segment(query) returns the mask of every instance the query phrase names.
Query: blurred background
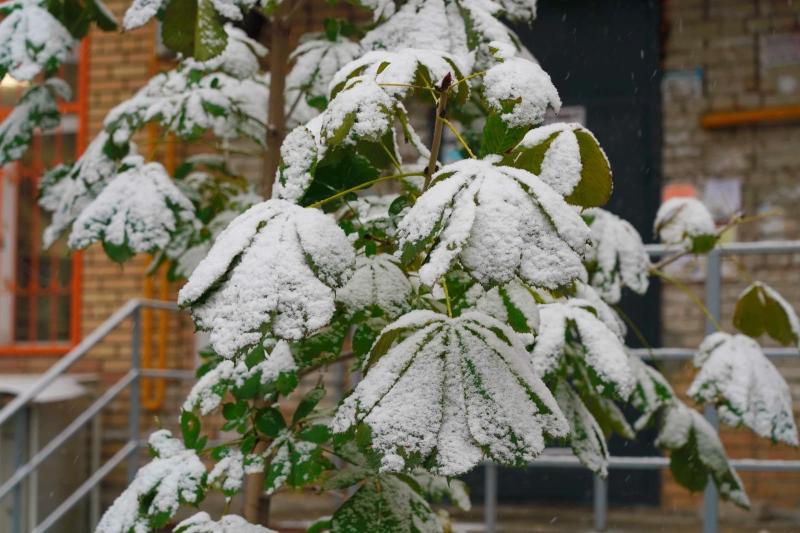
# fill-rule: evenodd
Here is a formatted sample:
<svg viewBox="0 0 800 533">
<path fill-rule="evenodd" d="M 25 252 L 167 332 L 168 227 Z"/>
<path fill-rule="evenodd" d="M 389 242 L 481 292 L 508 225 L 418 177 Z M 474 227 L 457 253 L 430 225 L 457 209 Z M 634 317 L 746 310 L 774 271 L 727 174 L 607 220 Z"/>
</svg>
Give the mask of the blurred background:
<svg viewBox="0 0 800 533">
<path fill-rule="evenodd" d="M 551 76 L 565 104 L 559 120 L 583 123 L 595 133 L 610 159 L 616 187 L 609 208 L 633 223 L 646 242 L 652 242 L 652 221 L 660 201 L 675 196 L 696 196 L 710 208 L 721 226 L 734 214 L 764 215 L 725 234 L 727 242 L 792 241 L 767 253 L 723 256 L 721 266 L 720 317 L 729 323 L 737 294 L 754 278 L 767 282 L 800 308 L 800 39 L 800 2 L 785 0 L 540 0 L 538 21 L 517 29 L 520 38 Z M 45 166 L 75 159 L 100 127 L 107 112 L 173 61 L 159 44 L 154 24 L 125 37 L 95 31 L 64 68 L 63 76 L 74 88 L 74 98 L 62 105 L 66 117 L 60 129 L 39 137 L 23 162 L 0 169 L 0 407 L 13 400 L 134 297 L 174 301 L 177 286 L 168 282 L 164 269 L 147 276 L 148 258 L 142 257 L 122 267 L 110 262 L 99 247 L 69 255 L 64 245 L 42 252 L 41 233 L 47 222 L 37 207 L 37 183 Z M 127 483 L 127 459 L 146 452 L 124 448 L 134 435 L 144 436 L 156 426 L 176 427 L 178 408 L 188 389 L 201 344 L 187 315 L 172 310 L 131 307 L 79 362 L 0 429 L 0 484 L 127 374 L 134 354 L 148 370 L 132 397 L 128 386 L 77 430 L 39 468 L 0 500 L 0 532 L 29 531 L 61 505 L 107 460 L 117 460 L 50 530 L 84 532 Z M 612 469 L 606 487 L 582 469 L 535 466 L 525 470 L 477 470 L 467 476 L 474 502 L 470 513 L 452 511 L 460 531 L 485 531 L 484 496 L 496 486 L 496 531 L 577 531 L 606 528 L 615 531 L 695 531 L 703 527 L 703 494 L 690 494 L 673 482 L 667 469 Z M 638 323 L 642 334 L 629 339 L 631 346 L 695 348 L 704 336 L 704 317 L 684 291 L 654 283 L 645 297 L 627 295 L 622 308 Z M 740 472 L 754 506 L 748 513 L 723 504 L 719 508 L 722 531 L 800 531 L 800 468 L 790 472 Z M 302 526 L 303 520 L 329 513 L 338 501 L 306 494 L 279 493 L 272 501 L 273 525 L 282 531 Z M 723 441 L 732 458 L 800 461 L 800 452 L 759 439 L 747 431 L 724 428 Z M 308 31 L 320 31 L 325 17 L 368 17 L 345 2 L 307 1 L 291 33 L 295 40 Z M 687 258 L 670 266 L 669 273 L 704 298 L 707 280 L 705 259 Z M 796 412 L 800 412 L 800 359 L 796 353 L 776 363 L 792 389 Z M 691 380 L 690 360 L 672 360 L 657 363 L 681 393 Z M 641 441 L 611 441 L 614 456 L 656 456 L 651 435 Z M 8 77 L 0 81 L 0 119 L 9 113 L 23 88 Z M 155 154 L 173 168 L 182 148 L 167 142 Z M 607 490 L 608 519 L 598 521 L 593 505 L 599 489 Z M 265 37 L 270 30 L 255 17 L 245 23 L 250 35 Z M 128 0 L 106 1 L 119 19 L 129 4 Z M 349 375 L 343 371 L 331 377 L 333 391 L 346 385 Z M 242 162 L 239 172 L 258 176 L 259 167 Z"/>
</svg>

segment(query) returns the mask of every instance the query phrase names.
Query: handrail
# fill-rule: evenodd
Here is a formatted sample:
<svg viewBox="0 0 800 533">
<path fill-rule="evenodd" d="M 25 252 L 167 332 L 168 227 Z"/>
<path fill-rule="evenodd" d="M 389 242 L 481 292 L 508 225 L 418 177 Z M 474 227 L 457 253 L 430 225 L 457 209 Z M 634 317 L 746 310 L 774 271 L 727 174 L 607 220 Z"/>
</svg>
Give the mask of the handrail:
<svg viewBox="0 0 800 533">
<path fill-rule="evenodd" d="M 719 243 L 714 249 L 713 252 L 723 255 L 746 255 L 765 254 L 788 253 L 800 253 L 800 240 L 767 240 L 763 241 Z M 647 244 L 643 247 L 652 256 L 662 256 L 672 253 L 684 252 L 684 248 L 680 245 L 654 244 Z"/>
<path fill-rule="evenodd" d="M 96 345 L 123 321 L 143 307 L 158 309 L 178 310 L 177 304 L 173 302 L 166 302 L 157 300 L 131 299 L 82 340 L 79 344 L 62 357 L 52 366 L 26 391 L 15 398 L 0 410 L 0 426 L 13 416 L 45 389 L 58 377 Z"/>
</svg>

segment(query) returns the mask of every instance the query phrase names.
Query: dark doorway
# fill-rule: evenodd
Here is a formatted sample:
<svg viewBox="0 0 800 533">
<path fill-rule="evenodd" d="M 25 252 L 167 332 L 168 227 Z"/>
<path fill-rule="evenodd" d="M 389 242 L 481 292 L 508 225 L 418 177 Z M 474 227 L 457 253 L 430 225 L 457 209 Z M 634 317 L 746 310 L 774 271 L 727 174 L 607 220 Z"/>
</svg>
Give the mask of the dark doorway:
<svg viewBox="0 0 800 533">
<path fill-rule="evenodd" d="M 661 77 L 660 54 L 660 2 L 656 0 L 541 0 L 539 4 L 539 16 L 532 26 L 516 28 L 521 40 L 551 76 L 565 106 L 579 106 L 585 114 L 585 124 L 596 136 L 607 153 L 614 175 L 614 194 L 607 208 L 631 222 L 647 242 L 651 241 L 653 218 L 659 203 L 661 132 L 660 85 Z M 560 469 L 530 468 L 526 470 L 501 469 L 499 473 L 499 502 L 504 503 L 541 502 L 590 503 L 592 496 L 592 475 L 585 469 Z M 658 504 L 660 497 L 660 471 L 611 470 L 609 477 L 609 499 L 612 504 Z M 657 287 L 653 286 L 645 297 L 627 294 L 622 303 L 623 310 L 636 321 L 650 345 L 657 346 L 659 341 L 659 304 Z M 655 434 L 642 434 L 636 442 L 613 438 L 609 446 L 613 455 L 655 455 L 659 453 L 652 445 Z M 483 473 L 481 468 L 469 476 L 475 501 L 481 502 Z M 642 346 L 638 339 L 629 334 L 628 346 Z"/>
</svg>

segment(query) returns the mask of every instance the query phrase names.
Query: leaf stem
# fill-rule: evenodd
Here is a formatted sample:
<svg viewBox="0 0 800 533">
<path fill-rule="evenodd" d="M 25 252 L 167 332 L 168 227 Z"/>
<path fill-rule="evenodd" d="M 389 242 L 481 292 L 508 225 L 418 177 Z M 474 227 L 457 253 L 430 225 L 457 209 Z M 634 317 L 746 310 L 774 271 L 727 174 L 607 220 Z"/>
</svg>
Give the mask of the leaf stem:
<svg viewBox="0 0 800 533">
<path fill-rule="evenodd" d="M 446 278 L 443 276 L 440 281 L 444 293 L 448 317 L 452 318 L 453 316 L 451 301 L 449 294 L 449 291 L 447 285 Z"/>
<path fill-rule="evenodd" d="M 650 272 L 656 276 L 674 285 L 688 296 L 693 302 L 703 313 L 710 323 L 714 326 L 717 331 L 724 331 L 724 329 L 720 323 L 695 293 L 685 283 L 670 276 L 660 270 L 653 267 Z"/>
<path fill-rule="evenodd" d="M 449 72 L 443 79 L 440 87 L 436 88 L 439 95 L 436 111 L 434 130 L 428 165 L 425 170 L 425 178 L 423 191 L 428 189 L 431 182 L 432 176 L 436 170 L 436 166 L 441 145 L 443 128 L 447 105 L 448 95 L 452 80 L 452 77 Z"/>
<path fill-rule="evenodd" d="M 474 78 L 485 75 L 487 71 L 483 70 L 484 71 L 479 71 L 471 74 L 461 79 L 457 80 L 454 84 L 454 85 L 458 85 L 467 81 Z"/>
<path fill-rule="evenodd" d="M 310 204 L 308 207 L 317 208 L 325 204 L 338 199 L 352 192 L 367 188 L 380 182 L 414 176 L 422 176 L 423 174 L 419 172 L 409 172 L 376 178 L 339 192 L 329 197 Z"/>
<path fill-rule="evenodd" d="M 452 132 L 471 158 L 475 159 L 476 157 L 468 145 L 460 134 L 451 122 L 447 118 L 442 118 L 443 122 L 447 125 L 451 132 Z"/>
</svg>

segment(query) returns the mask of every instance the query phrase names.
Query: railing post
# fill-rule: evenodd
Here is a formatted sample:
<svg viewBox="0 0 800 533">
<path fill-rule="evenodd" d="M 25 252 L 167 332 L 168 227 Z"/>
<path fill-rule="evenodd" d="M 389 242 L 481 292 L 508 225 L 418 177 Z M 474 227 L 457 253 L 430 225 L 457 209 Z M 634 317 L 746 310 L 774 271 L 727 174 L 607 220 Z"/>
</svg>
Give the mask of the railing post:
<svg viewBox="0 0 800 533">
<path fill-rule="evenodd" d="M 497 501 L 497 465 L 493 463 L 485 463 L 484 474 L 485 474 L 484 497 L 484 520 L 486 533 L 495 533 L 496 529 Z"/>
<path fill-rule="evenodd" d="M 721 315 L 721 289 L 722 267 L 721 253 L 719 249 L 713 249 L 709 254 L 707 260 L 705 291 L 705 305 L 714 318 L 719 322 Z M 716 487 L 713 482 L 709 479 L 704 492 L 703 515 L 703 533 L 717 533 L 719 529 L 719 497 Z M 716 409 L 712 406 L 706 406 L 704 410 L 705 417 L 716 429 L 719 425 Z M 705 331 L 707 335 L 716 331 L 716 325 L 708 318 L 705 323 Z"/>
<path fill-rule="evenodd" d="M 608 480 L 594 473 L 593 478 L 593 522 L 595 531 L 605 531 L 607 524 L 608 502 Z"/>
<path fill-rule="evenodd" d="M 14 439 L 14 456 L 15 470 L 20 468 L 26 463 L 26 455 L 28 435 L 28 416 L 29 408 L 26 406 L 18 411 L 15 422 Z M 13 494 L 12 527 L 11 531 L 14 533 L 22 533 L 23 529 L 23 512 L 25 505 L 23 498 L 23 484 L 21 483 L 15 487 Z"/>
<path fill-rule="evenodd" d="M 137 446 L 131 454 L 128 460 L 128 484 L 132 482 L 138 469 L 139 461 L 138 445 L 140 428 L 140 410 L 141 404 L 140 399 L 141 357 L 141 335 L 142 317 L 141 306 L 138 306 L 132 313 L 133 322 L 131 346 L 131 369 L 135 372 L 135 376 L 130 385 L 129 435 L 129 441 L 137 444 Z"/>
</svg>

